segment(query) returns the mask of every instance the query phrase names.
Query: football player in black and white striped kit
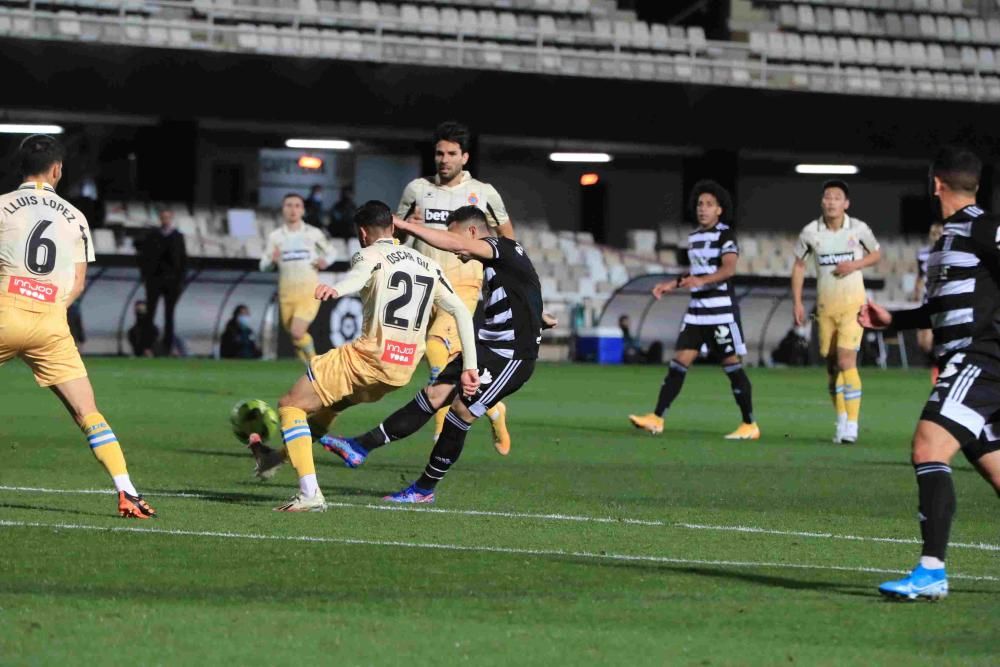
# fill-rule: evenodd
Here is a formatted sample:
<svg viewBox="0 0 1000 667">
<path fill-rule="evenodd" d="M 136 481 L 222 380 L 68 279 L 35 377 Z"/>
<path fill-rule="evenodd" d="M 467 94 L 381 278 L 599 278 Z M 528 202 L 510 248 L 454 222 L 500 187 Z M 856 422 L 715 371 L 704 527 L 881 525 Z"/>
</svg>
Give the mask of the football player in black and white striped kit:
<svg viewBox="0 0 1000 667">
<path fill-rule="evenodd" d="M 722 220 L 732 211 L 731 196 L 722 186 L 710 179 L 697 182 L 692 192 L 691 205 L 695 212 L 698 226 L 689 236 L 688 254 L 691 268 L 689 274 L 655 285 L 653 295 L 657 298 L 677 288 L 691 289 L 691 300 L 685 315 L 668 373 L 662 385 L 654 412 L 644 415 L 630 415 L 629 419 L 634 426 L 655 435 L 662 432 L 665 414 L 681 389 L 689 367 L 697 359 L 702 345 L 706 345 L 720 361 L 730 381 L 733 393 L 742 415 L 742 424 L 733 432 L 726 435 L 726 439 L 750 440 L 760 438 L 760 430 L 753 417 L 751 383 L 742 366 L 741 357 L 746 351 L 738 309 L 730 280 L 736 271 L 739 249 L 733 227 Z"/>
<path fill-rule="evenodd" d="M 928 233 L 928 245 L 922 247 L 918 250 L 917 257 L 918 274 L 914 289 L 913 301 L 925 302 L 927 295 L 926 285 L 927 277 L 927 268 L 931 250 L 936 242 L 941 237 L 943 230 L 943 223 L 935 222 L 930 225 Z M 933 346 L 933 336 L 931 328 L 917 329 L 917 344 L 925 354 L 931 355 Z M 933 364 L 931 372 L 931 383 L 933 384 L 937 381 L 938 371 L 937 366 Z"/>
<path fill-rule="evenodd" d="M 864 328 L 933 328 L 934 352 L 941 373 L 923 409 L 912 442 L 912 460 L 917 480 L 923 548 L 919 564 L 907 577 L 880 585 L 881 594 L 901 599 L 940 598 L 948 594 L 944 562 L 956 501 L 949 460 L 960 450 L 1000 495 L 1000 296 L 1000 217 L 987 214 L 975 204 L 982 162 L 968 150 L 949 148 L 940 152 L 932 167 L 934 194 L 939 198 L 944 222 L 943 234 L 930 250 L 927 272 L 927 298 L 918 309 L 891 312 L 873 303 L 862 305 L 858 320 Z"/>
</svg>

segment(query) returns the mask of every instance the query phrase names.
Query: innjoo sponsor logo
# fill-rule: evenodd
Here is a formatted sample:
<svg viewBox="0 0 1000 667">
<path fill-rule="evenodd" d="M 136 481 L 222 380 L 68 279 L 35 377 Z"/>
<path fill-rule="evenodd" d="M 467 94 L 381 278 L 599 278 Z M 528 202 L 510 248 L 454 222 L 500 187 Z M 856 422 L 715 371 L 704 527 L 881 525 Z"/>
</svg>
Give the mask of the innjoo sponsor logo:
<svg viewBox="0 0 1000 667">
<path fill-rule="evenodd" d="M 51 303 L 55 302 L 58 289 L 56 286 L 46 283 L 36 281 L 28 278 L 16 277 L 10 277 L 8 285 L 8 292 L 36 300 Z"/>
<path fill-rule="evenodd" d="M 388 363 L 403 365 L 413 365 L 417 348 L 417 344 L 409 344 L 391 340 L 385 341 L 384 351 L 381 360 Z"/>
</svg>

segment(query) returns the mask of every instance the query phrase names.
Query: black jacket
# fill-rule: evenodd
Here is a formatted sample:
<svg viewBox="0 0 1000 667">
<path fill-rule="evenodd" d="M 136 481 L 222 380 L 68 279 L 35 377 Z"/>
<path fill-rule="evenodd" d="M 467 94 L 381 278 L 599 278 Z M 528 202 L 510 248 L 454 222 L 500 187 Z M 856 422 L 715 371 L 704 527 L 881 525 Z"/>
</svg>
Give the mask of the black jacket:
<svg viewBox="0 0 1000 667">
<path fill-rule="evenodd" d="M 140 270 L 144 281 L 148 282 L 175 283 L 181 283 L 185 275 L 187 259 L 183 234 L 175 228 L 166 236 L 158 229 L 153 229 L 143 240 L 140 248 L 139 259 Z"/>
</svg>

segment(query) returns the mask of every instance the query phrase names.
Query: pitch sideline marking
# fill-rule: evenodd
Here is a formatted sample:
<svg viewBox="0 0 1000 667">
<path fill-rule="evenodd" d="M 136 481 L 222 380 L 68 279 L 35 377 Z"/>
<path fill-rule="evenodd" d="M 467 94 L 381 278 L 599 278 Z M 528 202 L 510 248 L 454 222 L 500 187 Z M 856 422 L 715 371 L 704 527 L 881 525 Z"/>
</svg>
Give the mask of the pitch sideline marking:
<svg viewBox="0 0 1000 667">
<path fill-rule="evenodd" d="M 909 538 L 877 537 L 837 534 L 828 532 L 794 531 L 738 525 L 719 525 L 626 518 L 598 517 L 579 515 L 549 514 L 415 507 L 361 503 L 329 502 L 327 506 L 346 509 L 369 509 L 373 510 L 469 516 L 482 516 L 503 518 L 645 526 L 728 532 L 821 539 L 901 544 L 921 544 L 920 540 Z M 0 486 L 0 491 L 35 493 L 108 495 L 115 493 L 107 489 L 57 489 L 34 487 Z M 953 542 L 948 547 L 993 552 L 1000 551 L 1000 544 Z M 186 493 L 153 492 L 151 496 L 199 499 L 218 498 L 208 494 Z"/>
<path fill-rule="evenodd" d="M 15 528 L 38 528 L 54 530 L 73 530 L 101 532 L 159 534 L 164 535 L 269 541 L 280 541 L 390 547 L 479 553 L 496 553 L 516 555 L 564 557 L 632 562 L 645 562 L 680 565 L 700 565 L 726 567 L 766 568 L 833 571 L 886 574 L 903 574 L 905 570 L 885 569 L 881 568 L 770 562 L 688 559 L 660 556 L 536 549 L 413 542 L 308 536 L 289 536 L 226 532 L 128 527 L 109 527 L 80 524 L 65 524 L 0 520 L 0 527 Z M 951 574 L 949 578 L 973 581 L 1000 582 L 1000 576 Z"/>
</svg>

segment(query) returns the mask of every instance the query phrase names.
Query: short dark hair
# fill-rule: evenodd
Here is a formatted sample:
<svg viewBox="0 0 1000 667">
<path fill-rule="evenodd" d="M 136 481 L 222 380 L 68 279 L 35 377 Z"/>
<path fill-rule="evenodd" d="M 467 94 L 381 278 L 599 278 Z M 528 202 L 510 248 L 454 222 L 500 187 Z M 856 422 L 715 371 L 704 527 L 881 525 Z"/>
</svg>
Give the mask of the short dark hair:
<svg viewBox="0 0 1000 667">
<path fill-rule="evenodd" d="M 932 176 L 937 177 L 951 189 L 973 195 L 978 189 L 982 167 L 982 161 L 971 151 L 961 147 L 949 146 L 942 149 L 935 158 L 931 168 Z"/>
<path fill-rule="evenodd" d="M 696 212 L 698 199 L 703 194 L 708 194 L 712 195 L 723 210 L 720 220 L 724 218 L 731 221 L 732 205 L 731 197 L 728 191 L 716 181 L 708 179 L 704 179 L 697 182 L 692 189 L 689 202 L 689 206 L 693 214 Z"/>
<path fill-rule="evenodd" d="M 305 197 L 299 193 L 289 192 L 284 195 L 282 199 L 282 206 L 286 200 L 293 197 L 298 198 L 302 201 L 303 205 L 305 204 Z"/>
<path fill-rule="evenodd" d="M 392 212 L 389 206 L 383 202 L 376 200 L 369 200 L 356 209 L 353 217 L 354 223 L 357 227 L 376 228 L 388 228 L 393 224 L 392 217 Z"/>
<path fill-rule="evenodd" d="M 849 187 L 846 181 L 839 179 L 829 179 L 823 183 L 821 192 L 825 193 L 826 190 L 830 188 L 837 188 L 843 191 L 845 198 L 849 198 Z"/>
<path fill-rule="evenodd" d="M 58 141 L 52 136 L 43 134 L 34 134 L 25 138 L 19 146 L 17 154 L 18 170 L 21 178 L 41 174 L 49 170 L 53 164 L 63 162 L 65 155 L 64 149 Z"/>
<path fill-rule="evenodd" d="M 485 213 L 480 209 L 471 205 L 466 205 L 452 211 L 448 216 L 446 220 L 446 225 L 450 225 L 454 223 L 471 223 L 479 225 L 486 225 L 487 221 Z"/>
<path fill-rule="evenodd" d="M 434 144 L 442 140 L 457 143 L 463 153 L 468 152 L 468 147 L 470 138 L 468 128 L 460 123 L 453 121 L 445 121 L 436 128 L 434 136 Z"/>
</svg>

